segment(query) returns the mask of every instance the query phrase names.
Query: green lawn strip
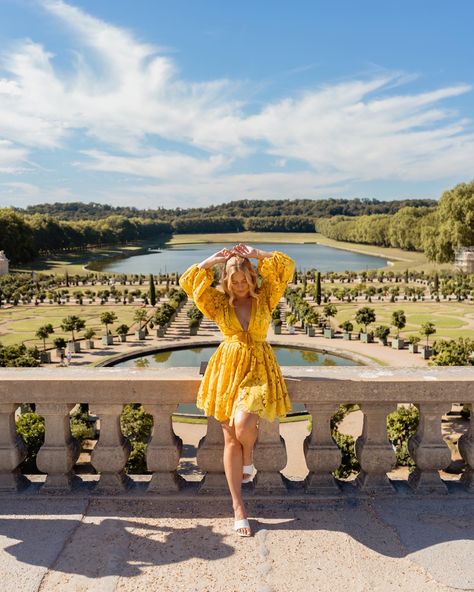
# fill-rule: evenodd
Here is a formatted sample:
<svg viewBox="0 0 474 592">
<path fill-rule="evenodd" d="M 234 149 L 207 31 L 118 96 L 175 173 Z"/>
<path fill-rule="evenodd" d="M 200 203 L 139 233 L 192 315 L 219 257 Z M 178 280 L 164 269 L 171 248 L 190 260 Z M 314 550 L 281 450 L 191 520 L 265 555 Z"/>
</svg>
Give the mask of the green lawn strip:
<svg viewBox="0 0 474 592">
<path fill-rule="evenodd" d="M 462 328 L 468 325 L 464 316 L 467 310 L 472 310 L 473 304 L 461 305 L 457 303 L 412 303 L 403 301 L 392 303 L 365 302 L 354 305 L 354 303 L 335 303 L 338 310 L 334 324 L 339 325 L 346 320 L 352 320 L 355 330 L 359 329 L 355 319 L 356 310 L 366 305 L 375 309 L 376 321 L 371 326 L 372 330 L 378 325 L 391 325 L 391 316 L 394 310 L 404 310 L 407 320 L 407 325 L 400 333 L 401 337 L 406 337 L 410 334 L 418 334 L 421 327 L 421 323 L 429 321 L 434 323 L 438 332 L 429 339 L 438 338 L 451 339 L 461 337 L 474 337 L 474 329 Z M 459 316 L 453 316 L 453 305 Z M 427 312 L 432 305 L 434 309 L 432 314 Z M 391 327 L 393 336 L 396 332 L 395 328 Z"/>
<path fill-rule="evenodd" d="M 23 342 L 30 347 L 36 345 L 42 349 L 43 341 L 35 338 L 35 332 L 42 324 L 51 323 L 56 331 L 46 343 L 48 347 L 52 347 L 52 340 L 57 337 L 63 337 L 69 341 L 71 333 L 64 332 L 60 327 L 63 319 L 70 315 L 76 315 L 86 320 L 86 328 L 93 328 L 97 334 L 94 339 L 99 339 L 104 332 L 105 328 L 100 322 L 100 316 L 102 312 L 112 310 L 117 314 L 118 320 L 108 328 L 114 333 L 114 328 L 124 323 L 132 327 L 134 311 L 138 308 L 129 305 L 108 307 L 104 305 L 88 305 L 84 306 L 74 305 L 68 306 L 45 305 L 41 306 L 18 306 L 13 316 L 10 309 L 6 311 L 0 310 L 0 341 L 5 345 L 11 345 Z M 10 313 L 7 319 L 4 318 L 4 312 Z M 80 332 L 76 337 L 81 338 L 84 332 Z M 149 308 L 150 314 L 153 309 Z"/>
</svg>

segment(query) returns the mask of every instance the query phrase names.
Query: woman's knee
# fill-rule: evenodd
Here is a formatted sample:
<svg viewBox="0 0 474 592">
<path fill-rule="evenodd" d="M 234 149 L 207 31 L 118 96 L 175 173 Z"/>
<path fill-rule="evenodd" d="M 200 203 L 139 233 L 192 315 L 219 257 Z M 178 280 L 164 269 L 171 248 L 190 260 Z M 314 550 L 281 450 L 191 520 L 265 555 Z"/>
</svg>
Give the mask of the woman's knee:
<svg viewBox="0 0 474 592">
<path fill-rule="evenodd" d="M 246 413 L 241 415 L 235 419 L 235 430 L 236 438 L 240 441 L 246 441 L 255 437 L 257 432 L 257 420 L 258 418 L 256 414 Z"/>
</svg>

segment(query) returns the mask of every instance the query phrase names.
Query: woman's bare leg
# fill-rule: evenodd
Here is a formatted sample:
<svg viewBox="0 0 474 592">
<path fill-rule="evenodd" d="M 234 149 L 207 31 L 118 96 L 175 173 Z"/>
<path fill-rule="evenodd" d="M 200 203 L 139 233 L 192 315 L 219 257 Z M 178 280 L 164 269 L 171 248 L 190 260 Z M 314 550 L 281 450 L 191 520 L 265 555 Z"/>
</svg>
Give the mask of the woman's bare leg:
<svg viewBox="0 0 474 592">
<path fill-rule="evenodd" d="M 229 426 L 229 422 L 221 422 L 224 435 L 224 457 L 223 455 L 225 473 L 232 499 L 233 508 L 236 520 L 246 518 L 247 516 L 241 490 L 242 470 L 243 463 L 242 446 L 236 437 L 235 426 Z M 243 534 L 251 534 L 250 528 L 243 528 L 238 530 Z"/>
<path fill-rule="evenodd" d="M 247 465 L 252 464 L 252 453 L 257 437 L 258 427 L 257 429 L 258 414 L 250 413 L 240 409 L 238 409 L 235 414 L 234 421 L 236 437 L 242 446 L 243 460 L 243 465 Z M 244 476 L 248 476 L 245 473 Z"/>
</svg>

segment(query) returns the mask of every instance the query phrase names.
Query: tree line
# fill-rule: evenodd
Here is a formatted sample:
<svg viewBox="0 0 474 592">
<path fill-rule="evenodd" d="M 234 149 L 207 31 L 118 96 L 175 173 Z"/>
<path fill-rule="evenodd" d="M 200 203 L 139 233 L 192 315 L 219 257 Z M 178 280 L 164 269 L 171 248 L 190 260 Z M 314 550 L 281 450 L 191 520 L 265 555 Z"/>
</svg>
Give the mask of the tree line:
<svg viewBox="0 0 474 592">
<path fill-rule="evenodd" d="M 205 208 L 140 210 L 97 204 L 44 204 L 21 210 L 10 208 L 0 209 L 0 248 L 6 251 L 13 263 L 27 262 L 38 255 L 55 251 L 125 243 L 134 241 L 162 239 L 176 233 L 208 233 L 252 231 L 267 232 L 317 232 L 335 240 L 369 244 L 424 252 L 430 261 L 453 262 L 457 247 L 474 245 L 474 181 L 468 184 L 463 183 L 444 193 L 438 203 L 432 200 L 412 200 L 385 202 L 358 199 L 352 200 L 242 200 Z M 80 213 L 85 219 L 75 219 Z"/>
<path fill-rule="evenodd" d="M 423 251 L 429 260 L 441 263 L 454 261 L 456 249 L 461 246 L 474 246 L 474 180 L 469 183 L 459 184 L 452 189 L 444 192 L 436 207 L 403 207 L 392 215 L 366 215 L 353 217 L 341 216 L 317 218 L 315 222 L 316 230 L 327 237 L 337 240 L 400 248 L 407 250 Z"/>
<path fill-rule="evenodd" d="M 130 218 L 143 218 L 173 222 L 179 219 L 189 218 L 195 220 L 205 217 L 230 219 L 265 218 L 296 216 L 303 218 L 325 217 L 341 215 L 350 216 L 381 214 L 393 214 L 405 206 L 420 207 L 435 207 L 437 200 L 423 199 L 383 201 L 368 198 L 342 199 L 331 198 L 316 200 L 309 199 L 255 200 L 244 199 L 221 204 L 197 208 L 179 208 L 169 209 L 161 207 L 154 209 L 140 209 L 133 207 L 113 206 L 106 204 L 80 202 L 44 204 L 29 206 L 24 210 L 16 209 L 16 211 L 30 215 L 36 214 L 49 215 L 62 220 L 96 220 L 118 215 Z"/>
</svg>

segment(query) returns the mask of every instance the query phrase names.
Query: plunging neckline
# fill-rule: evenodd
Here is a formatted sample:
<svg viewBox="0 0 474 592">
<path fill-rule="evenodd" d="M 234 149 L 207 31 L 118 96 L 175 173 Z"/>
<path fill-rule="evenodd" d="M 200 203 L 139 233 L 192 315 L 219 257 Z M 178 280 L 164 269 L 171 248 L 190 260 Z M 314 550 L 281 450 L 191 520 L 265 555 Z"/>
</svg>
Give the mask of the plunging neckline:
<svg viewBox="0 0 474 592">
<path fill-rule="evenodd" d="M 234 314 L 242 330 L 242 331 L 246 332 L 248 331 L 253 319 L 255 306 L 254 307 L 254 302 L 255 298 L 251 297 L 251 308 L 250 315 L 247 327 L 248 328 L 244 329 L 242 324 L 233 305 L 231 307 Z"/>
</svg>

